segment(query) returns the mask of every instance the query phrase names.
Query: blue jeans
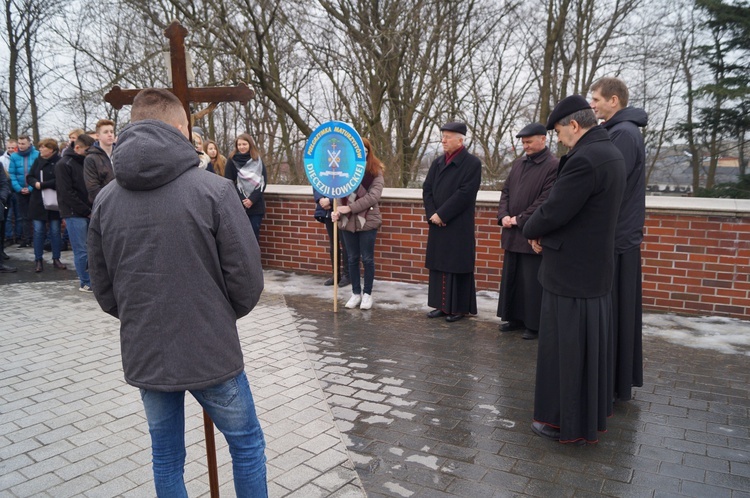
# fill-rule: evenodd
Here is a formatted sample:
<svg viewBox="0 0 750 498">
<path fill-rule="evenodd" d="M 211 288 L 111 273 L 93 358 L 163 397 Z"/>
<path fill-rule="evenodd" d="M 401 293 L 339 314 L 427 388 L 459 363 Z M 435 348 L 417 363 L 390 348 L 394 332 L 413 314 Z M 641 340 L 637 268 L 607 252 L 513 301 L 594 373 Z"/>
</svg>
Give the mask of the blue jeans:
<svg viewBox="0 0 750 498">
<path fill-rule="evenodd" d="M 8 207 L 5 230 L 6 241 L 14 238 L 19 239 L 21 238 L 23 229 L 18 210 L 16 196 L 12 194 L 8 199 Z"/>
<path fill-rule="evenodd" d="M 88 271 L 87 238 L 87 233 L 89 222 L 89 218 L 77 217 L 68 217 L 66 220 L 66 225 L 69 238 L 74 257 L 74 263 L 81 287 L 85 285 L 91 286 L 90 277 Z"/>
<path fill-rule="evenodd" d="M 203 407 L 227 440 L 232 458 L 235 490 L 238 498 L 267 498 L 267 487 L 264 449 L 265 445 L 263 433 L 256 415 L 253 399 L 245 373 L 243 372 L 233 379 L 204 390 L 191 390 L 191 394 Z M 141 394 L 149 427 L 152 443 L 153 469 L 157 497 L 179 498 L 187 497 L 183 474 L 186 455 L 184 433 L 185 420 L 184 411 L 184 401 L 185 391 L 165 392 L 141 389 Z"/>
<path fill-rule="evenodd" d="M 374 251 L 377 229 L 355 232 L 341 231 L 346 248 L 352 289 L 352 294 L 361 294 L 362 290 L 360 282 L 360 257 L 364 271 L 364 293 L 371 296 L 375 272 Z"/>
<path fill-rule="evenodd" d="M 53 259 L 59 259 L 61 252 L 61 237 L 60 230 L 61 224 L 60 219 L 46 221 L 38 220 L 33 220 L 33 241 L 35 260 L 42 260 L 44 252 L 44 245 L 46 237 L 46 227 L 48 222 L 50 227 L 50 239 L 53 255 Z"/>
</svg>

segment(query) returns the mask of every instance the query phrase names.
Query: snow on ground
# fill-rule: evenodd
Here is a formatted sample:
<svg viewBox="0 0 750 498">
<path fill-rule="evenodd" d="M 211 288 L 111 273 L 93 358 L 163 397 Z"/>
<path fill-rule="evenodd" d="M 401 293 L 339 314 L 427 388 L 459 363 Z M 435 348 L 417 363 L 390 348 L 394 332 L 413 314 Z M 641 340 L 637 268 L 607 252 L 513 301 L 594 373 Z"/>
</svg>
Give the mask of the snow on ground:
<svg viewBox="0 0 750 498">
<path fill-rule="evenodd" d="M 714 350 L 724 353 L 750 356 L 750 321 L 719 317 L 692 317 L 667 314 L 645 313 L 643 317 L 643 335 L 659 337 L 669 342 L 689 347 Z M 427 285 L 376 280 L 373 288 L 374 310 L 412 310 L 421 314 L 431 310 L 427 305 Z M 333 300 L 333 288 L 322 285 L 326 277 L 273 270 L 265 270 L 265 290 L 271 293 L 291 295 L 309 295 Z M 478 315 L 473 319 L 500 323 L 500 319 L 496 317 L 498 292 L 480 290 L 477 294 Z M 351 287 L 338 288 L 339 312 L 355 313 L 360 311 L 345 309 L 343 305 L 350 297 Z"/>
</svg>

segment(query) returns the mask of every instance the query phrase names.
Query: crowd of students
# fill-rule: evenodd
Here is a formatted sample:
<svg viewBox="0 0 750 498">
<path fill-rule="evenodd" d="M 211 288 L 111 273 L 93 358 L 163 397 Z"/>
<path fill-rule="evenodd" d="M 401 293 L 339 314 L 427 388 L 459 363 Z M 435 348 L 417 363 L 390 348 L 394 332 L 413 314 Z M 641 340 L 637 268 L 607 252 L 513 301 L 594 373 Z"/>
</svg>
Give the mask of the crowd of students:
<svg viewBox="0 0 750 498">
<path fill-rule="evenodd" d="M 44 255 L 45 247 L 52 250 L 52 265 L 55 269 L 67 270 L 67 265 L 61 261 L 61 252 L 69 247 L 73 250 L 74 265 L 79 279 L 79 289 L 83 292 L 92 292 L 92 283 L 88 272 L 87 233 L 92 207 L 99 192 L 116 177 L 116 163 L 112 165 L 116 147 L 115 123 L 107 118 L 97 121 L 95 130 L 88 131 L 78 128 L 69 133 L 67 142 L 44 137 L 35 146 L 28 135 L 6 139 L 6 151 L 0 158 L 3 168 L 0 178 L 0 273 L 13 273 L 17 269 L 4 263 L 10 259 L 4 248 L 15 244 L 20 248 L 33 247 L 36 273 L 45 270 Z M 225 158 L 214 140 L 204 139 L 201 129 L 195 128 L 192 134 L 193 143 L 200 158 L 199 168 L 230 179 L 235 183 L 238 195 L 252 224 L 257 240 L 265 210 L 263 195 L 267 181 L 267 172 L 255 142 L 249 134 L 244 133 L 237 137 L 234 150 Z"/>
</svg>

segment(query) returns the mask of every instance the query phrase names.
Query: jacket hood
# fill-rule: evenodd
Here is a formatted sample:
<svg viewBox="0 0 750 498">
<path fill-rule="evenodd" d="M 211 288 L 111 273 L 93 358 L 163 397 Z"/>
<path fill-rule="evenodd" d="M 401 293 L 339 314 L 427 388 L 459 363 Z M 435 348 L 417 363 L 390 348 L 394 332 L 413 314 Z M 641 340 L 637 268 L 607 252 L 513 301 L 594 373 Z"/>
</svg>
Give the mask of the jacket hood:
<svg viewBox="0 0 750 498">
<path fill-rule="evenodd" d="M 189 169 L 198 167 L 199 158 L 190 142 L 179 130 L 158 120 L 142 120 L 125 127 L 118 137 L 118 146 L 113 150 L 112 164 L 115 171 L 115 179 L 120 186 L 129 190 L 150 190 L 158 188 L 172 181 Z"/>
<path fill-rule="evenodd" d="M 601 124 L 607 129 L 608 129 L 619 123 L 630 121 L 639 127 L 646 127 L 648 120 L 648 115 L 643 109 L 631 107 L 627 107 L 617 112 L 611 119 Z"/>
</svg>

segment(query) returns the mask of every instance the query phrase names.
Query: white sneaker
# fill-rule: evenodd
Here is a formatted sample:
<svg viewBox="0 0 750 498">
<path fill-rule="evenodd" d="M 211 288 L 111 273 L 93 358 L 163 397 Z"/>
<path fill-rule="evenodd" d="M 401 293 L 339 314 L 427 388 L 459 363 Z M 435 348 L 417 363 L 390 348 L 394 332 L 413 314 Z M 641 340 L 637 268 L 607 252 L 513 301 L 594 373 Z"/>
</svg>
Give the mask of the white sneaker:
<svg viewBox="0 0 750 498">
<path fill-rule="evenodd" d="M 366 293 L 362 295 L 362 299 L 360 307 L 360 309 L 364 310 L 368 310 L 372 308 L 373 302 L 372 296 Z"/>
<path fill-rule="evenodd" d="M 346 308 L 351 309 L 355 308 L 359 305 L 362 300 L 361 295 L 359 294 L 352 294 L 352 295 L 345 305 Z"/>
</svg>

